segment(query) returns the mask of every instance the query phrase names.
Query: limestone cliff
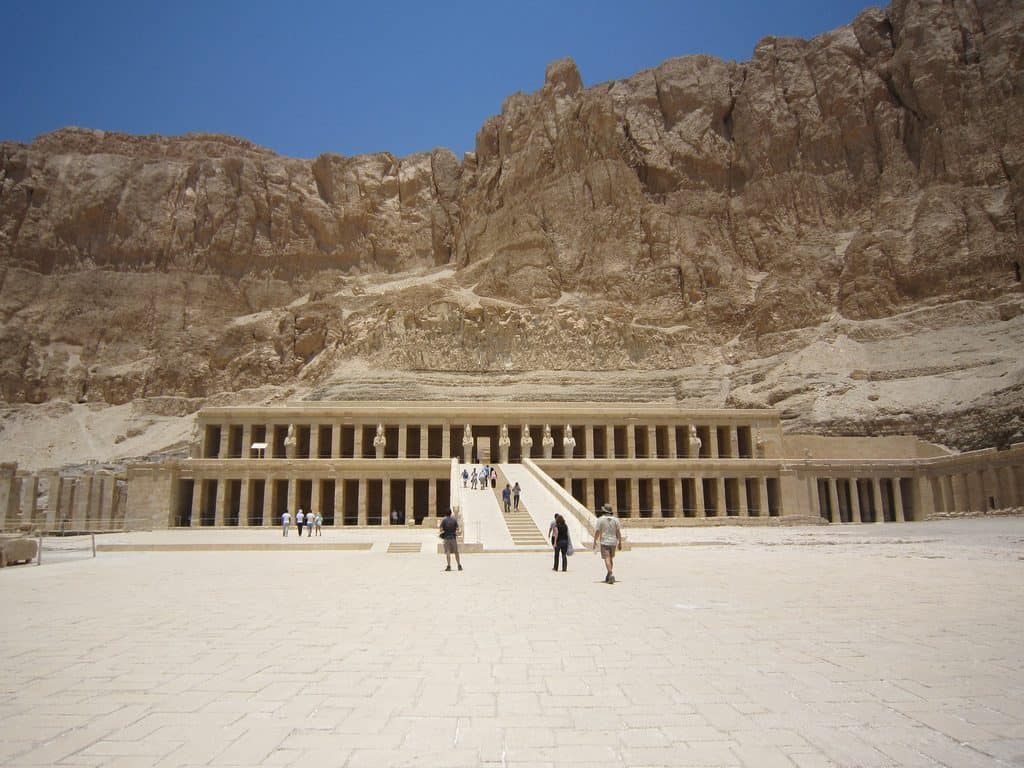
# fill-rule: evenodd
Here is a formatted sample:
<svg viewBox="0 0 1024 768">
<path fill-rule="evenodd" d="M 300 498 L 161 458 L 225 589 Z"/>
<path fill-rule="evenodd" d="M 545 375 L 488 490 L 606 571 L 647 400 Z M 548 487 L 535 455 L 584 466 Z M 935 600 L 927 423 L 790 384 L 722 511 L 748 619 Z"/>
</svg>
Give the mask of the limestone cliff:
<svg viewBox="0 0 1024 768">
<path fill-rule="evenodd" d="M 0 143 L 0 387 L 5 401 L 89 400 L 116 404 L 165 395 L 194 399 L 271 384 L 316 396 L 519 396 L 517 381 L 552 382 L 559 396 L 673 398 L 685 403 L 778 406 L 801 428 L 843 432 L 912 431 L 962 447 L 1019 439 L 1021 432 L 1021 251 L 1024 222 L 1024 6 L 1011 0 L 895 0 L 888 10 L 868 9 L 847 26 L 810 40 L 765 38 L 745 63 L 688 55 L 623 80 L 586 87 L 570 59 L 551 64 L 539 92 L 512 95 L 478 133 L 475 151 L 460 160 L 445 149 L 398 159 L 387 154 L 292 160 L 237 139 L 219 136 L 139 137 L 68 128 L 29 144 Z"/>
</svg>

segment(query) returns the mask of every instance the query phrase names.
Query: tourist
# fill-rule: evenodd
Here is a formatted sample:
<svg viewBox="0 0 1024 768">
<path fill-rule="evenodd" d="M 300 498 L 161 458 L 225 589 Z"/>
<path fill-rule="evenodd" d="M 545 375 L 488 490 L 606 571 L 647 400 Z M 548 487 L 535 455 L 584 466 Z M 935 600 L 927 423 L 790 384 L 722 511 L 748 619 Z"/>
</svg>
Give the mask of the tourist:
<svg viewBox="0 0 1024 768">
<path fill-rule="evenodd" d="M 459 572 L 463 570 L 458 549 L 457 540 L 457 534 L 459 527 L 457 520 L 449 509 L 445 517 L 441 519 L 439 526 L 440 532 L 440 536 L 444 544 L 444 551 L 446 558 L 446 566 L 445 571 L 451 571 L 451 555 L 454 553 Z"/>
<path fill-rule="evenodd" d="M 507 483 L 502 492 L 502 498 L 504 509 L 504 514 L 509 514 L 511 510 L 511 486 Z"/>
<path fill-rule="evenodd" d="M 464 488 L 467 487 L 467 483 L 469 478 L 469 474 L 468 469 L 464 468 L 461 475 Z"/>
<path fill-rule="evenodd" d="M 295 520 L 298 534 L 301 538 L 304 524 L 305 517 L 301 506 L 297 511 L 295 516 Z"/>
<path fill-rule="evenodd" d="M 476 490 L 478 483 L 478 475 L 477 468 L 474 466 L 472 470 L 472 473 L 470 477 L 471 483 L 471 489 Z"/>
<path fill-rule="evenodd" d="M 599 518 L 595 527 L 593 547 L 594 545 L 595 552 L 600 545 L 600 550 L 606 569 L 605 583 L 614 584 L 613 565 L 614 557 L 617 549 L 621 549 L 621 528 L 619 522 L 614 516 L 612 509 L 609 504 L 604 504 L 598 512 Z"/>
<path fill-rule="evenodd" d="M 312 510 L 306 516 L 307 531 L 307 535 L 310 539 L 313 535 L 313 533 L 315 522 L 315 518 L 316 516 Z"/>
<path fill-rule="evenodd" d="M 514 511 L 518 511 L 519 504 L 520 500 L 521 489 L 519 484 L 517 481 L 512 488 L 513 507 Z"/>
<path fill-rule="evenodd" d="M 558 566 L 559 556 L 561 553 L 562 567 L 563 572 L 567 570 L 567 556 L 570 543 L 569 533 L 567 523 L 562 515 L 556 513 L 552 524 L 553 534 L 552 541 L 554 548 L 554 563 L 553 570 L 558 571 Z"/>
<path fill-rule="evenodd" d="M 323 518 L 322 514 L 318 512 L 315 517 L 315 530 L 317 536 L 322 536 L 322 526 Z"/>
<path fill-rule="evenodd" d="M 494 467 L 490 467 L 490 483 L 492 490 L 496 488 L 497 478 L 497 471 Z"/>
<path fill-rule="evenodd" d="M 282 515 L 281 522 L 282 522 L 283 536 L 287 536 L 288 534 L 291 520 L 291 516 L 287 508 Z"/>
</svg>

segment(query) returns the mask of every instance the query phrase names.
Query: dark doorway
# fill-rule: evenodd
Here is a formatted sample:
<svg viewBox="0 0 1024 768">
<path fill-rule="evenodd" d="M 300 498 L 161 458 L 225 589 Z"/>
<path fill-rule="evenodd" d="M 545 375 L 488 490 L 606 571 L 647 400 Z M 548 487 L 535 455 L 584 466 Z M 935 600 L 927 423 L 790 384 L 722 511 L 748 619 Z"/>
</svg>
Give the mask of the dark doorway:
<svg viewBox="0 0 1024 768">
<path fill-rule="evenodd" d="M 248 525 L 253 526 L 260 526 L 268 524 L 273 521 L 264 521 L 263 517 L 266 489 L 266 484 L 263 479 L 250 480 L 249 507 L 247 514 Z"/>
<path fill-rule="evenodd" d="M 358 517 L 359 505 L 359 481 L 356 479 L 345 479 L 343 490 L 343 526 L 353 526 L 358 525 L 359 521 Z"/>
<path fill-rule="evenodd" d="M 404 525 L 405 521 L 406 497 L 406 480 L 390 480 L 390 508 L 389 512 L 394 514 L 391 518 L 392 524 Z"/>
<path fill-rule="evenodd" d="M 321 513 L 324 525 L 333 526 L 335 523 L 335 505 L 336 481 L 332 479 L 321 481 Z"/>
<path fill-rule="evenodd" d="M 178 480 L 177 499 L 175 525 L 181 527 L 190 527 L 193 513 L 192 506 L 195 480 Z M 56 489 L 51 489 L 50 494 L 56 493 Z"/>
<path fill-rule="evenodd" d="M 418 426 L 412 426 L 407 429 L 407 437 L 406 456 L 409 458 L 421 458 L 421 428 Z"/>
<path fill-rule="evenodd" d="M 383 482 L 381 479 L 369 479 L 366 484 L 367 492 L 367 525 L 378 526 L 382 524 Z"/>
</svg>

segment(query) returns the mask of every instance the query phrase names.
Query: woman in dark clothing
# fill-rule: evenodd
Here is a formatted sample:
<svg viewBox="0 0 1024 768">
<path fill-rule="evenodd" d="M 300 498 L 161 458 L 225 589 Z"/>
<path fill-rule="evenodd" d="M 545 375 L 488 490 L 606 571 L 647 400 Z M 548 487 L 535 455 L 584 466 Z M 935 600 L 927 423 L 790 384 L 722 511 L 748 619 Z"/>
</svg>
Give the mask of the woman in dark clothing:
<svg viewBox="0 0 1024 768">
<path fill-rule="evenodd" d="M 564 518 L 561 514 L 556 514 L 553 534 L 554 558 L 554 565 L 553 570 L 558 571 L 559 554 L 561 554 L 562 566 L 562 571 L 567 571 L 567 551 L 570 539 L 567 525 Z"/>
</svg>

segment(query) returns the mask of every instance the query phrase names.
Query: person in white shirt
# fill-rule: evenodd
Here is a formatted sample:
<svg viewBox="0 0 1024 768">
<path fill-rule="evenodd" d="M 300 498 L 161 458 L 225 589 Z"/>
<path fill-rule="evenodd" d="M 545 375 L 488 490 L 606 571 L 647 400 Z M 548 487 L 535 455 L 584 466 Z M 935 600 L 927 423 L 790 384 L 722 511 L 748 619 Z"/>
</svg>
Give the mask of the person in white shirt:
<svg viewBox="0 0 1024 768">
<path fill-rule="evenodd" d="M 604 504 L 599 512 L 599 517 L 595 528 L 593 545 L 595 550 L 600 546 L 601 555 L 606 567 L 605 583 L 614 584 L 613 565 L 616 551 L 621 549 L 622 538 L 621 533 L 621 527 L 618 520 L 614 516 L 612 509 L 609 504 Z"/>
<path fill-rule="evenodd" d="M 295 516 L 295 520 L 299 536 L 301 537 L 305 518 L 303 511 L 300 507 L 297 511 Z"/>
<path fill-rule="evenodd" d="M 287 537 L 289 529 L 291 520 L 291 516 L 287 509 L 283 512 L 281 520 L 283 532 L 283 536 Z"/>
</svg>

